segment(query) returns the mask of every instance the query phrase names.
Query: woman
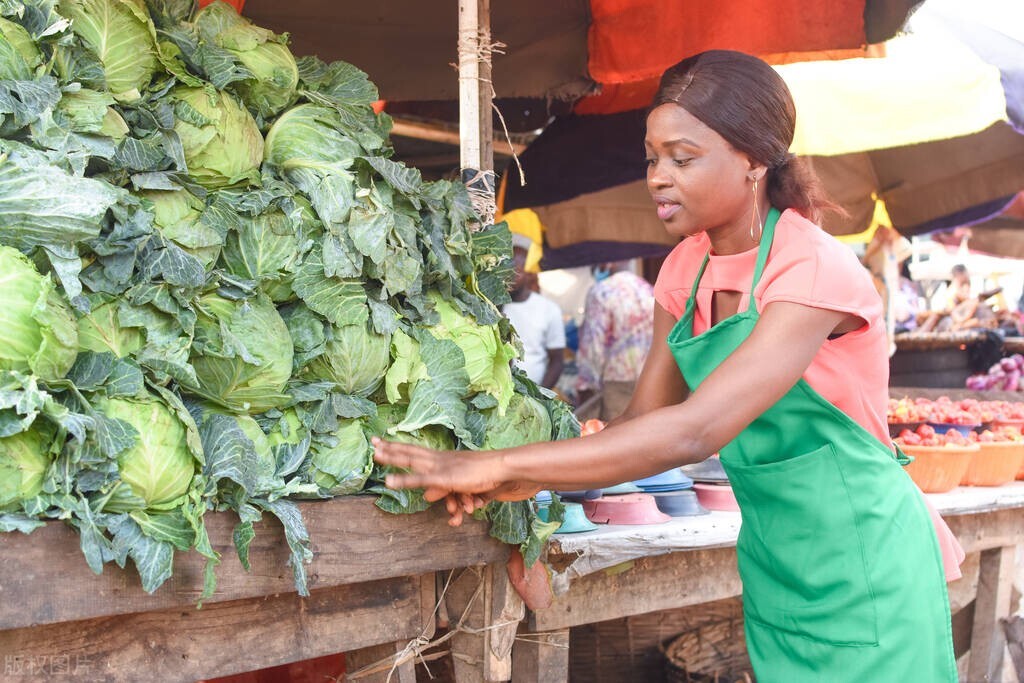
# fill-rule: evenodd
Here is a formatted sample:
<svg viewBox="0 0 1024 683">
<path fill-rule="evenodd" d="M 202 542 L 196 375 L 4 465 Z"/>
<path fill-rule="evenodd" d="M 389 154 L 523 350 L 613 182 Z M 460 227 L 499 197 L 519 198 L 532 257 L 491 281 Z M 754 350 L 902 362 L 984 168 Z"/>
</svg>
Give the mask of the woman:
<svg viewBox="0 0 1024 683">
<path fill-rule="evenodd" d="M 656 284 L 655 340 L 627 412 L 601 433 L 578 440 L 484 453 L 441 453 L 377 440 L 375 457 L 381 463 L 410 468 L 412 473 L 389 476 L 389 487 L 427 487 L 435 500 L 455 492 L 468 510 L 485 498 L 523 498 L 541 487 L 582 490 L 644 477 L 720 452 L 742 510 L 743 522 L 737 545 L 748 647 L 760 683 L 819 681 L 957 681 L 948 605 L 937 533 L 922 496 L 896 461 L 885 423 L 888 365 L 881 301 L 855 256 L 812 223 L 825 203 L 805 162 L 788 154 L 796 122 L 793 101 L 783 81 L 761 60 L 731 51 L 709 51 L 683 61 L 666 72 L 647 120 L 647 181 L 661 220 L 673 235 L 686 238 L 667 259 Z"/>
</svg>

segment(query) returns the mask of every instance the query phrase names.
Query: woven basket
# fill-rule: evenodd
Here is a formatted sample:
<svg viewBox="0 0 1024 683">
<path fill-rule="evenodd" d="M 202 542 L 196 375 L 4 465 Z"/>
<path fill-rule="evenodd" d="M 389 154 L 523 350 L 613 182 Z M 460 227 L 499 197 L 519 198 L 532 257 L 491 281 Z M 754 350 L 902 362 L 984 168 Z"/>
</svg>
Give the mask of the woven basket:
<svg viewBox="0 0 1024 683">
<path fill-rule="evenodd" d="M 660 647 L 665 660 L 665 680 L 669 683 L 753 683 L 754 679 L 751 665 L 746 648 L 742 618 L 732 618 L 685 632 Z"/>
<path fill-rule="evenodd" d="M 736 597 L 680 608 L 634 615 L 613 620 L 577 626 L 571 629 L 569 654 L 571 683 L 651 683 L 664 680 L 665 662 L 661 646 L 682 634 L 704 626 L 733 618 L 742 619 L 742 600 Z"/>
</svg>

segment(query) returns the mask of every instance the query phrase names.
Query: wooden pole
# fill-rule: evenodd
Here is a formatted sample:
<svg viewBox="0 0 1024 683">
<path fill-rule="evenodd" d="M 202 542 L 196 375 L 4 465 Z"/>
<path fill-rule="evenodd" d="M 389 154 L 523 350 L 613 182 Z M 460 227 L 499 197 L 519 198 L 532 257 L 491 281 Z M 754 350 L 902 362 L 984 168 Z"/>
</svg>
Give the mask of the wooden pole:
<svg viewBox="0 0 1024 683">
<path fill-rule="evenodd" d="M 493 221 L 494 211 L 495 183 L 493 157 L 492 94 L 491 73 L 491 45 L 489 21 L 490 0 L 459 0 L 459 36 L 458 40 L 460 111 L 460 159 L 463 181 L 469 190 L 474 205 L 485 226 Z"/>
</svg>

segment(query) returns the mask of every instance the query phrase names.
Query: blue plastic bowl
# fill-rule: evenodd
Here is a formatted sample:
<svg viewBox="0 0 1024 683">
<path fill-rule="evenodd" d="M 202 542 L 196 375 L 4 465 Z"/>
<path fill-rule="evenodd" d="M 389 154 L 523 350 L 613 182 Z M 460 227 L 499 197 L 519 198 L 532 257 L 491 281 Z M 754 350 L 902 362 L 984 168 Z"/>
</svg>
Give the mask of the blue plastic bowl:
<svg viewBox="0 0 1024 683">
<path fill-rule="evenodd" d="M 980 425 L 966 425 L 928 422 L 927 424 L 933 428 L 939 434 L 945 434 L 948 430 L 953 429 L 955 430 L 965 437 L 966 437 Z"/>
<path fill-rule="evenodd" d="M 643 479 L 632 482 L 642 489 L 646 490 L 651 487 L 658 488 L 669 486 L 680 486 L 686 488 L 692 487 L 693 480 L 685 474 L 678 468 L 674 468 L 665 472 Z"/>
<path fill-rule="evenodd" d="M 709 510 L 703 507 L 697 500 L 696 492 L 692 490 L 685 490 L 673 492 L 653 493 L 657 506 L 660 511 L 673 517 L 696 516 L 710 514 Z"/>
</svg>

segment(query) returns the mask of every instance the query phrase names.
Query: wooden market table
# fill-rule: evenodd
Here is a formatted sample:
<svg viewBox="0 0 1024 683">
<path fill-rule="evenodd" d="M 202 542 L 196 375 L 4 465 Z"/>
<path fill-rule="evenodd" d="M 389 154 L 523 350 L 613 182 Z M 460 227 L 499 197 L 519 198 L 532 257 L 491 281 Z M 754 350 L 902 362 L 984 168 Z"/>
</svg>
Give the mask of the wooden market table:
<svg viewBox="0 0 1024 683">
<path fill-rule="evenodd" d="M 245 572 L 236 558 L 231 533 L 238 518 L 226 512 L 206 516 L 212 544 L 222 556 L 216 594 L 197 609 L 195 604 L 202 590 L 203 560 L 197 553 L 177 554 L 173 577 L 151 596 L 142 591 L 136 572 L 109 565 L 99 577 L 88 570 L 73 530 L 54 522 L 29 534 L 9 533 L 0 535 L 0 680 L 16 683 L 39 680 L 188 682 L 348 651 L 349 666 L 367 664 L 400 650 L 412 639 L 433 635 L 436 598 L 435 571 L 490 564 L 503 567 L 509 549 L 488 536 L 485 523 L 471 521 L 458 531 L 447 526 L 447 516 L 440 508 L 409 516 L 388 515 L 374 508 L 372 496 L 299 503 L 316 553 L 308 569 L 310 596 L 304 600 L 295 593 L 284 535 L 275 519 L 258 524 L 250 552 L 251 572 Z M 391 681 L 412 683 L 415 676 L 411 663 L 399 669 Z M 385 680 L 381 674 L 360 679 L 364 681 Z"/>
<path fill-rule="evenodd" d="M 736 567 L 735 543 L 741 520 L 738 512 L 716 512 L 700 517 L 680 518 L 664 524 L 651 526 L 608 526 L 588 533 L 556 536 L 547 557 L 557 572 L 553 579 L 557 597 L 550 607 L 528 613 L 526 625 L 531 634 L 515 647 L 514 660 L 545 672 L 543 681 L 568 681 L 568 635 L 571 627 L 664 610 L 691 606 L 741 595 L 741 584 Z M 970 648 L 967 682 L 1014 680 L 1004 666 L 1004 641 L 998 621 L 1011 613 L 1011 591 L 1017 546 L 1024 542 L 1024 481 L 998 488 L 962 487 L 948 493 L 929 496 L 968 553 L 980 553 L 976 598 L 954 617 L 954 638 L 958 656 Z"/>
<path fill-rule="evenodd" d="M 194 553 L 178 555 L 173 578 L 151 596 L 141 590 L 136 572 L 109 567 L 99 577 L 88 571 L 73 532 L 57 522 L 29 534 L 0 534 L 0 656 L 6 681 L 60 680 L 63 674 L 76 681 L 193 681 L 346 651 L 350 670 L 392 655 L 417 638 L 429 639 L 433 633 L 439 571 L 471 567 L 445 587 L 451 619 L 463 618 L 467 636 L 450 642 L 458 683 L 491 680 L 562 682 L 568 680 L 569 627 L 704 603 L 740 595 L 734 548 L 740 515 L 722 512 L 645 527 L 607 527 L 585 534 L 556 536 L 549 551 L 557 597 L 551 607 L 526 613 L 505 577 L 506 547 L 488 537 L 484 524 L 470 521 L 457 531 L 448 527 L 441 509 L 410 516 L 391 516 L 377 511 L 369 497 L 350 497 L 301 505 L 316 555 L 309 569 L 310 598 L 295 595 L 283 534 L 275 521 L 264 521 L 251 548 L 252 572 L 244 572 L 235 558 L 231 537 L 233 514 L 210 514 L 207 522 L 213 544 L 222 555 L 217 593 L 199 609 L 194 606 L 202 585 L 202 559 Z M 1009 614 L 1016 546 L 1024 541 L 1024 483 L 995 488 L 965 488 L 931 497 L 969 553 L 981 553 L 977 598 L 954 618 L 959 651 L 972 647 L 968 681 L 996 680 L 1004 649 L 998 619 Z M 413 683 L 416 674 L 410 663 L 396 670 L 395 683 Z M 359 680 L 384 681 L 386 671 Z"/>
</svg>

